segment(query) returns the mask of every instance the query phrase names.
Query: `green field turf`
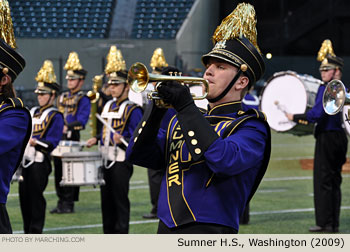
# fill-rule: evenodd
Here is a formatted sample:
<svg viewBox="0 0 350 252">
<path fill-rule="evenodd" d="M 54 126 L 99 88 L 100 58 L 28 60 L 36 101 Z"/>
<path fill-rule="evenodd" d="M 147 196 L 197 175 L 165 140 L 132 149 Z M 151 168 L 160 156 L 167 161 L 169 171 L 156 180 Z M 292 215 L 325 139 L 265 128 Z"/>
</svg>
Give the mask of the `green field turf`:
<svg viewBox="0 0 350 252">
<path fill-rule="evenodd" d="M 266 175 L 250 204 L 250 224 L 241 226 L 239 232 L 245 234 L 267 234 L 308 233 L 308 227 L 314 225 L 314 220 L 312 178 L 312 170 L 301 170 L 299 159 L 312 158 L 314 150 L 314 140 L 312 136 L 299 137 L 288 134 L 282 134 L 272 133 L 272 155 Z M 44 234 L 72 234 L 76 233 L 87 234 L 100 234 L 102 231 L 99 188 L 88 186 L 81 187 L 80 200 L 75 206 L 75 213 L 71 214 L 57 215 L 50 214 L 49 210 L 56 206 L 57 199 L 54 188 L 53 172 L 51 173 L 49 183 L 45 193 L 47 203 L 46 220 Z M 157 227 L 157 221 L 149 221 L 142 218 L 143 214 L 149 212 L 151 208 L 149 194 L 146 169 L 136 166 L 131 181 L 129 194 L 131 205 L 130 233 L 137 234 L 155 234 Z M 340 224 L 340 233 L 350 233 L 350 173 L 343 173 L 342 193 L 343 197 Z M 7 205 L 14 233 L 23 233 L 21 213 L 19 207 L 18 188 L 18 183 L 12 183 Z M 83 134 L 83 139 L 87 139 L 89 134 L 87 129 Z"/>
</svg>

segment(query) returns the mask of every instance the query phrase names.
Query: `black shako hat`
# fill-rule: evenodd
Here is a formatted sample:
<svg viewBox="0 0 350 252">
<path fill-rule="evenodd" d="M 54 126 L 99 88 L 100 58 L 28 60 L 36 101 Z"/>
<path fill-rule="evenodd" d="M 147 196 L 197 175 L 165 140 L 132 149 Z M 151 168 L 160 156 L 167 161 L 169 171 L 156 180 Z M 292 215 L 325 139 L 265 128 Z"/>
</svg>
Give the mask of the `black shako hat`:
<svg viewBox="0 0 350 252">
<path fill-rule="evenodd" d="M 25 67 L 25 60 L 20 54 L 15 51 L 16 43 L 13 30 L 13 26 L 9 4 L 7 0 L 1 0 L 0 3 L 0 77 L 7 73 L 11 77 L 13 82 L 19 74 Z"/>
<path fill-rule="evenodd" d="M 12 78 L 12 82 L 16 79 L 18 75 L 22 72 L 25 66 L 25 61 L 23 57 L 7 44 L 1 39 L 0 40 L 0 69 L 3 74 L 7 74 Z"/>
<path fill-rule="evenodd" d="M 344 63 L 343 59 L 335 55 L 332 45 L 332 43 L 329 39 L 325 39 L 327 40 L 324 40 L 318 53 L 317 58 L 318 61 L 321 61 L 321 64 L 319 68 L 320 71 L 327 70 L 335 69 L 339 69 L 342 71 L 344 64 Z"/>
<path fill-rule="evenodd" d="M 84 80 L 87 74 L 87 71 L 84 69 L 83 68 L 80 62 L 78 54 L 75 52 L 70 52 L 66 63 L 64 67 L 65 71 L 66 69 L 67 71 L 66 79 L 82 79 Z"/>
<path fill-rule="evenodd" d="M 205 66 L 210 57 L 221 59 L 235 66 L 245 74 L 246 74 L 250 81 L 250 85 L 252 85 L 261 78 L 265 70 L 265 64 L 257 43 L 257 37 L 256 24 L 255 11 L 253 6 L 245 3 L 240 3 L 236 8 L 229 16 L 227 16 L 217 28 L 213 36 L 213 40 L 215 44 L 214 48 L 208 53 L 202 56 L 202 62 Z"/>
<path fill-rule="evenodd" d="M 105 74 L 107 75 L 108 79 L 108 85 L 115 85 L 128 82 L 127 81 L 127 75 L 128 73 L 126 69 L 126 64 L 122 54 L 120 50 L 114 45 L 112 45 L 107 56 L 107 63 L 105 69 Z"/>
<path fill-rule="evenodd" d="M 38 83 L 36 90 L 34 92 L 38 94 L 49 94 L 56 93 L 60 90 L 60 86 L 57 83 L 53 65 L 52 61 L 48 60 L 45 60 L 35 79 Z"/>
</svg>

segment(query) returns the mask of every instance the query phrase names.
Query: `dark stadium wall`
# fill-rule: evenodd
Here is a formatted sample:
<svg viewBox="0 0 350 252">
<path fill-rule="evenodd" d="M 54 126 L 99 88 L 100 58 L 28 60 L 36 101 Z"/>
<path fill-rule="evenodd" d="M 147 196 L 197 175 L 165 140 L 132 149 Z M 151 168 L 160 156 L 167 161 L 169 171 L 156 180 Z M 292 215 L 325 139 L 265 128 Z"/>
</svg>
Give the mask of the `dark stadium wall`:
<svg viewBox="0 0 350 252">
<path fill-rule="evenodd" d="M 63 87 L 66 87 L 65 75 L 65 71 L 62 69 L 71 51 L 75 51 L 79 54 L 79 58 L 82 65 L 88 72 L 85 84 L 84 89 L 90 89 L 92 84 L 92 78 L 96 75 L 102 73 L 105 64 L 103 61 L 107 55 L 111 45 L 115 45 L 121 50 L 128 69 L 134 62 L 142 62 L 150 69 L 149 65 L 154 49 L 161 46 L 164 50 L 166 59 L 169 64 L 175 64 L 176 50 L 175 40 L 124 40 L 78 39 L 17 39 L 18 52 L 22 54 L 26 61 L 26 66 L 24 70 L 16 80 L 15 84 L 16 88 L 22 88 L 27 89 L 36 87 L 35 77 L 43 63 L 47 58 L 53 62 L 58 81 L 63 83 Z M 61 69 L 60 67 L 61 60 Z"/>
<path fill-rule="evenodd" d="M 211 39 L 212 35 L 220 21 L 219 16 L 220 1 L 204 0 L 200 0 L 195 2 L 192 8 L 177 34 L 176 39 L 176 49 L 178 57 L 182 60 L 183 68 L 189 71 L 194 68 L 203 68 L 200 57 L 210 51 L 213 46 Z"/>
</svg>

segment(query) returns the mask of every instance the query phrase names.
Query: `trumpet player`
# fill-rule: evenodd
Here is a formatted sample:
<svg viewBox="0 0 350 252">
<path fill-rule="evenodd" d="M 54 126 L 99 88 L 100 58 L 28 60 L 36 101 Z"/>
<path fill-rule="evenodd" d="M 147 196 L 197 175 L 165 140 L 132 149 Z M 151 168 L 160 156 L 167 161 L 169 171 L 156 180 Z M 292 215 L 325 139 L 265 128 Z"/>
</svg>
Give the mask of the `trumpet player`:
<svg viewBox="0 0 350 252">
<path fill-rule="evenodd" d="M 343 59 L 335 55 L 333 49 L 331 41 L 327 39 L 323 42 L 318 54 L 317 60 L 322 62 L 319 68 L 322 80 L 325 84 L 320 85 L 315 100 L 313 108 L 304 114 L 294 114 L 286 113 L 287 118 L 292 121 L 303 124 L 316 123 L 314 134 L 316 140 L 315 145 L 314 159 L 313 182 L 314 196 L 315 218 L 316 225 L 309 228 L 309 232 L 320 232 L 335 233 L 339 231 L 339 220 L 341 200 L 341 189 L 340 187 L 342 179 L 341 174 L 342 166 L 346 161 L 347 143 L 348 141 L 342 124 L 341 113 L 334 115 L 329 115 L 324 112 L 322 102 L 323 96 L 327 83 L 335 79 L 341 80 L 342 75 Z"/>
<path fill-rule="evenodd" d="M 34 91 L 37 95 L 39 106 L 33 107 L 30 112 L 32 117 L 33 127 L 32 137 L 30 140 L 25 152 L 21 167 L 22 171 L 23 180 L 19 182 L 19 193 L 20 205 L 23 222 L 24 233 L 42 233 L 45 221 L 46 201 L 43 194 L 48 182 L 48 177 L 52 170 L 51 164 L 50 153 L 58 144 L 61 138 L 64 124 L 63 116 L 53 104 L 59 90 L 59 86 L 56 82 L 56 76 L 54 72 L 52 61 L 46 60 L 35 78 L 38 83 L 37 87 Z"/>
<path fill-rule="evenodd" d="M 202 61 L 206 69 L 203 77 L 209 84 L 209 91 L 207 97 L 209 104 L 208 112 L 202 113 L 196 106 L 188 88 L 176 81 L 163 81 L 158 88 L 159 95 L 176 110 L 177 114 L 170 122 L 166 131 L 159 128 L 160 120 L 167 110 L 154 106 L 146 111 L 129 144 L 126 157 L 135 164 L 152 169 L 165 166 L 165 174 L 162 181 L 158 202 L 158 214 L 159 220 L 158 233 L 174 234 L 187 233 L 237 233 L 239 229 L 239 220 L 245 207 L 255 192 L 266 170 L 270 154 L 270 130 L 263 114 L 254 109 L 244 113 L 241 108 L 241 101 L 247 91 L 264 73 L 264 63 L 256 42 L 255 11 L 252 5 L 242 3 L 219 25 L 213 36 L 215 46 L 210 52 L 202 56 Z"/>
<path fill-rule="evenodd" d="M 129 186 L 129 182 L 133 172 L 133 165 L 125 159 L 125 151 L 127 143 L 142 116 L 142 109 L 138 106 L 128 100 L 129 87 L 127 84 L 127 74 L 124 60 L 120 51 L 114 46 L 112 46 L 107 57 L 107 64 L 105 69 L 108 79 L 108 87 L 113 98 L 106 103 L 102 111 L 101 116 L 106 121 L 101 133 L 97 136 L 92 138 L 87 141 L 87 147 L 90 147 L 100 141 L 103 164 L 102 168 L 105 185 L 100 187 L 101 193 L 101 203 L 103 227 L 103 232 L 106 234 L 128 233 L 129 229 L 130 209 L 130 202 L 128 196 Z"/>
</svg>

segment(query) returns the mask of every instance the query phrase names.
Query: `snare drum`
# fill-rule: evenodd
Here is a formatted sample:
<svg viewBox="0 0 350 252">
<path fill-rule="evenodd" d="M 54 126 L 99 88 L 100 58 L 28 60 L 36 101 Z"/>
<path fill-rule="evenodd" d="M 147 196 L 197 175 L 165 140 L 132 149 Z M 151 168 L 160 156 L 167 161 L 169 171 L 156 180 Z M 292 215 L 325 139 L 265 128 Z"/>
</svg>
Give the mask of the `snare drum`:
<svg viewBox="0 0 350 252">
<path fill-rule="evenodd" d="M 66 140 L 62 140 L 58 143 L 60 144 L 52 151 L 51 155 L 57 157 L 62 157 L 63 153 L 73 153 L 81 151 L 83 146 L 81 145 L 79 141 L 72 141 Z"/>
<path fill-rule="evenodd" d="M 305 135 L 312 134 L 313 130 L 313 124 L 304 125 L 289 121 L 284 112 L 284 111 L 293 114 L 302 114 L 306 112 L 306 110 L 312 108 L 315 102 L 316 95 L 319 87 L 323 82 L 309 75 L 301 75 L 291 71 L 287 71 L 285 72 L 279 72 L 274 74 L 266 83 L 262 92 L 261 99 L 260 108 L 267 116 L 267 121 L 272 129 L 278 132 L 285 132 L 297 135 Z"/>
<path fill-rule="evenodd" d="M 343 108 L 341 114 L 342 112 L 342 118 L 346 133 L 347 133 L 349 137 L 350 135 L 350 105 L 345 105 Z"/>
<path fill-rule="evenodd" d="M 62 179 L 59 186 L 72 186 L 95 185 L 104 185 L 105 183 L 102 174 L 102 160 L 101 153 L 97 152 L 79 152 L 75 153 L 62 153 Z"/>
</svg>

